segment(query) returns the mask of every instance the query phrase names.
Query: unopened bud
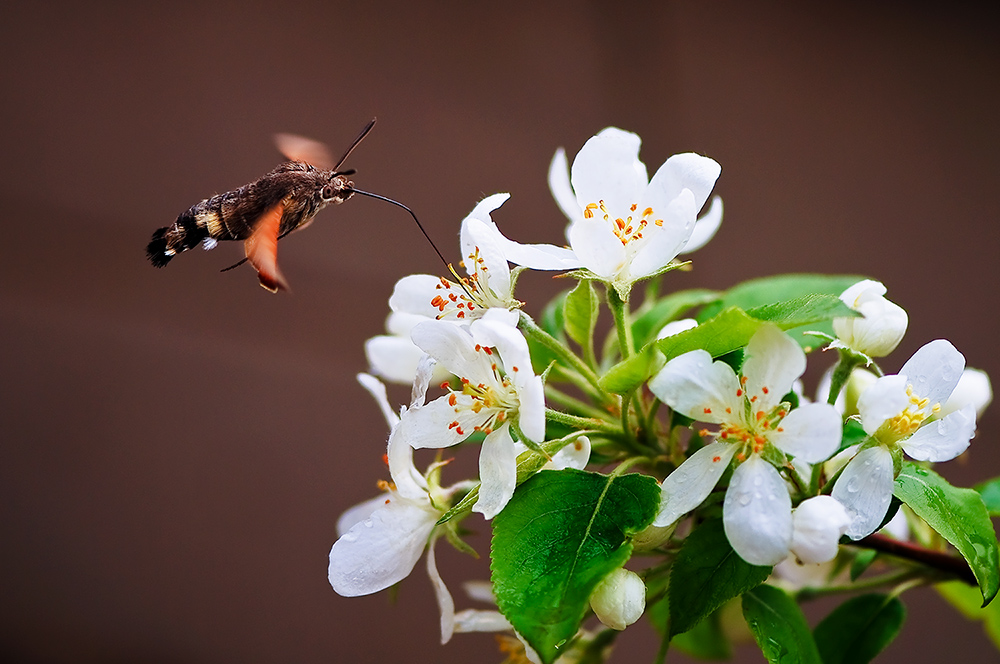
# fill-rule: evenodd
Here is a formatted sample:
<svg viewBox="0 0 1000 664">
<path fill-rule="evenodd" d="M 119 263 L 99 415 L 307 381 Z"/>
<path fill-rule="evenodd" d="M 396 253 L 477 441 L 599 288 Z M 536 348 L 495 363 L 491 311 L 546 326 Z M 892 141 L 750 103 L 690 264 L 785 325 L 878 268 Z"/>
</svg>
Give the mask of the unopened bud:
<svg viewBox="0 0 1000 664">
<path fill-rule="evenodd" d="M 643 581 L 636 573 L 620 567 L 611 573 L 595 588 L 590 598 L 591 607 L 601 622 L 612 629 L 621 630 L 638 620 L 644 612 L 646 591 Z"/>
<path fill-rule="evenodd" d="M 839 538 L 845 533 L 851 521 L 844 506 L 831 496 L 819 496 L 803 501 L 794 511 L 792 517 L 793 534 L 790 550 L 802 563 L 822 563 L 833 559 L 837 555 Z"/>
<path fill-rule="evenodd" d="M 840 299 L 851 308 L 863 314 L 864 318 L 834 318 L 833 328 L 842 345 L 872 357 L 882 357 L 892 352 L 904 336 L 908 322 L 908 316 L 902 308 L 883 297 L 886 292 L 885 286 L 880 281 L 864 280 L 853 285 L 841 294 Z"/>
<path fill-rule="evenodd" d="M 992 392 L 991 385 L 988 375 L 984 371 L 967 367 L 963 372 L 956 387 L 946 403 L 938 414 L 939 418 L 971 404 L 975 407 L 977 418 L 981 416 L 992 400 Z"/>
</svg>

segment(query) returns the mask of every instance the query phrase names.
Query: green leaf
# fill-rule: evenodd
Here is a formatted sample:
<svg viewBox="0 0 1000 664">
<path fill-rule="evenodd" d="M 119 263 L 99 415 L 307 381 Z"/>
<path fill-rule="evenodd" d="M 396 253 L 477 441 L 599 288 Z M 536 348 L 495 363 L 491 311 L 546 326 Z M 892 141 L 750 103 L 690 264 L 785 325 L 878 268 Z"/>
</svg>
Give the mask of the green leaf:
<svg viewBox="0 0 1000 664">
<path fill-rule="evenodd" d="M 499 609 L 547 664 L 560 656 L 560 649 L 576 634 L 589 606 L 589 596 L 599 582 L 629 559 L 632 547 L 629 537 L 652 523 L 660 503 L 660 485 L 651 477 L 635 474 L 612 476 L 568 469 L 560 471 L 541 471 L 523 483 L 502 512 L 493 519 L 492 562 L 492 580 Z"/>
<path fill-rule="evenodd" d="M 713 612 L 688 631 L 674 636 L 670 641 L 670 645 L 688 655 L 701 659 L 717 660 L 732 659 L 732 646 L 722 626 L 722 614 L 726 606 Z M 670 618 L 669 597 L 665 593 L 660 599 L 651 605 L 647 606 L 646 615 L 651 624 L 661 637 L 665 637 L 669 634 Z M 647 584 L 648 592 L 651 588 Z"/>
<path fill-rule="evenodd" d="M 774 322 L 785 329 L 814 324 L 840 317 L 857 317 L 862 315 L 849 307 L 837 297 L 833 295 L 812 293 L 798 298 L 752 308 L 746 311 L 749 315 L 759 320 Z"/>
<path fill-rule="evenodd" d="M 563 328 L 564 309 L 563 311 L 564 300 L 570 291 L 563 291 L 545 306 L 538 324 L 540 328 L 555 338 L 565 343 Z M 529 335 L 527 339 L 533 370 L 535 374 L 541 374 L 553 361 L 562 362 L 560 358 L 550 349 Z"/>
<path fill-rule="evenodd" d="M 896 480 L 894 494 L 958 550 L 969 564 L 979 585 L 984 606 L 994 598 L 1000 588 L 1000 550 L 995 532 L 985 505 L 979 493 L 974 490 L 954 487 L 935 472 L 923 468 L 911 462 L 906 462 Z"/>
<path fill-rule="evenodd" d="M 849 599 L 828 615 L 814 630 L 815 642 L 822 657 L 823 664 L 865 664 L 873 659 L 892 642 L 899 632 L 905 618 L 905 607 L 898 598 L 880 594 L 868 594 Z"/>
<path fill-rule="evenodd" d="M 848 419 L 844 421 L 842 440 L 838 452 L 842 451 L 847 448 L 864 441 L 868 436 L 861 425 L 860 421 L 853 419 Z"/>
<path fill-rule="evenodd" d="M 632 323 L 632 330 L 634 342 L 640 348 L 653 338 L 665 324 L 678 318 L 681 314 L 689 309 L 717 300 L 721 294 L 717 292 L 703 289 L 680 291 L 658 300 L 650 307 L 635 317 Z"/>
<path fill-rule="evenodd" d="M 592 336 L 599 312 L 599 299 L 591 281 L 583 280 L 566 296 L 563 307 L 564 315 L 563 323 L 567 335 L 583 348 L 592 343 Z"/>
<path fill-rule="evenodd" d="M 995 602 L 984 608 L 980 607 L 981 595 L 975 588 L 959 581 L 936 584 L 935 587 L 942 596 L 969 620 L 982 622 L 987 636 L 996 648 L 1000 651 L 1000 602 Z"/>
<path fill-rule="evenodd" d="M 645 348 L 630 358 L 615 365 L 599 379 L 598 384 L 603 390 L 615 394 L 624 394 L 636 388 L 647 380 L 662 367 L 666 361 L 662 353 L 658 351 L 654 345 L 650 345 Z"/>
<path fill-rule="evenodd" d="M 974 488 L 981 496 L 990 516 L 993 517 L 1000 516 L 1000 476 L 982 483 L 974 487 Z"/>
<path fill-rule="evenodd" d="M 856 581 L 870 567 L 877 557 L 879 552 L 872 549 L 861 549 L 856 553 L 852 562 L 851 562 L 849 574 L 851 581 Z"/>
<path fill-rule="evenodd" d="M 668 592 L 670 613 L 670 632 L 671 636 L 685 632 L 729 600 L 764 582 L 771 572 L 771 566 L 755 566 L 746 562 L 733 550 L 726 537 L 721 519 L 712 519 L 702 523 L 688 535 L 671 569 Z"/>
<path fill-rule="evenodd" d="M 727 307 L 736 306 L 746 310 L 783 301 L 793 300 L 812 294 L 824 294 L 838 296 L 851 285 L 867 277 L 851 275 L 785 274 L 751 280 L 737 285 L 725 292 L 718 302 L 704 308 L 698 315 L 698 321 L 706 321 Z M 816 340 L 799 333 L 807 330 L 833 334 L 832 326 L 828 321 L 809 325 L 803 329 L 790 329 L 790 334 L 802 345 L 806 347 L 816 345 Z"/>
<path fill-rule="evenodd" d="M 742 603 L 744 616 L 752 634 L 767 660 L 773 664 L 821 664 L 819 653 L 803 614 L 797 603 L 785 592 L 773 586 L 761 585 L 744 594 Z"/>
</svg>

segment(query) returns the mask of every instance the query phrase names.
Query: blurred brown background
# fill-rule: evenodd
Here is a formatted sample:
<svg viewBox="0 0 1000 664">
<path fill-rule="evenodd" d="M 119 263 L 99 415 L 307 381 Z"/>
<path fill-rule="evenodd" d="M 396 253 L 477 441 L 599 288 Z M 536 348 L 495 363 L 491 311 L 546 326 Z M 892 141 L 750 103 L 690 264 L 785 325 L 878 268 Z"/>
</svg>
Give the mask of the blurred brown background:
<svg viewBox="0 0 1000 664">
<path fill-rule="evenodd" d="M 977 366 L 1000 378 L 996 333 L 997 183 L 1000 169 L 1000 49 L 997 15 L 972 3 L 874 9 L 862 3 L 823 8 L 733 1 L 712 3 L 495 3 L 323 2 L 172 4 L 44 3 L 0 8 L 0 124 L 2 128 L 0 306 L 0 570 L 0 656 L 27 662 L 160 662 L 499 661 L 490 636 L 459 635 L 446 647 L 437 646 L 437 613 L 421 563 L 392 606 L 387 595 L 341 599 L 326 582 L 326 559 L 341 510 L 376 493 L 386 428 L 377 410 L 353 379 L 365 367 L 362 340 L 381 331 L 393 282 L 405 274 L 440 270 L 436 259 L 404 212 L 365 198 L 322 212 L 312 228 L 281 243 L 281 264 L 295 292 L 274 297 L 258 287 L 251 268 L 218 274 L 241 255 L 237 244 L 184 256 L 158 272 L 143 257 L 149 234 L 203 197 L 244 184 L 279 163 L 270 134 L 288 130 L 326 141 L 338 153 L 373 115 L 380 123 L 351 159 L 358 186 L 397 198 L 415 209 L 447 255 L 457 257 L 457 224 L 483 195 L 509 190 L 514 196 L 494 217 L 511 238 L 560 243 L 564 221 L 549 195 L 544 174 L 556 146 L 574 154 L 589 136 L 611 123 L 640 133 L 650 172 L 672 153 L 695 150 L 721 162 L 725 220 L 718 236 L 672 285 L 723 287 L 753 276 L 792 271 L 853 272 L 880 277 L 912 319 L 906 340 L 884 366 L 893 370 L 930 338 L 947 337 Z M 965 623 L 929 589 L 906 593 L 911 619 L 881 661 L 996 661 L 979 627 Z M 945 476 L 966 485 L 1000 474 L 996 414 L 987 413 L 967 457 L 940 467 Z M 474 563 L 440 546 L 441 567 L 461 609 L 469 606 L 458 581 L 488 575 L 486 558 Z M 617 661 L 650 661 L 656 648 L 651 629 L 639 624 L 625 632 Z M 556 286 L 547 275 L 531 275 L 518 292 L 533 315 Z M 470 518 L 479 552 L 488 553 L 488 525 Z M 761 660 L 751 648 L 740 659 Z"/>
</svg>

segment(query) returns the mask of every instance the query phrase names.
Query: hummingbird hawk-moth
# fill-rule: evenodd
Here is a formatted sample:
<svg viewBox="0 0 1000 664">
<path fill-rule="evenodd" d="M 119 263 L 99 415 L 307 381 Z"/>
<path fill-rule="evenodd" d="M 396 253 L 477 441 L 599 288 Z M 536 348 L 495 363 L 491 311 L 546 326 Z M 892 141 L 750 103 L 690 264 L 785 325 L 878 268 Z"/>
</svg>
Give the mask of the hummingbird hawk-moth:
<svg viewBox="0 0 1000 664">
<path fill-rule="evenodd" d="M 203 243 L 206 250 L 213 248 L 218 241 L 243 240 L 246 257 L 231 268 L 248 261 L 257 271 L 260 284 L 269 291 L 288 290 L 288 285 L 277 265 L 277 241 L 287 235 L 309 225 L 317 213 L 329 204 L 340 204 L 358 193 L 402 205 L 378 195 L 356 190 L 349 177 L 354 170 L 339 170 L 354 149 L 375 125 L 373 118 L 339 161 L 334 162 L 324 144 L 291 134 L 277 134 L 275 138 L 278 149 L 288 160 L 256 180 L 237 189 L 204 199 L 179 215 L 173 224 L 155 231 L 147 247 L 147 256 L 154 266 L 163 267 L 176 255 Z"/>
</svg>

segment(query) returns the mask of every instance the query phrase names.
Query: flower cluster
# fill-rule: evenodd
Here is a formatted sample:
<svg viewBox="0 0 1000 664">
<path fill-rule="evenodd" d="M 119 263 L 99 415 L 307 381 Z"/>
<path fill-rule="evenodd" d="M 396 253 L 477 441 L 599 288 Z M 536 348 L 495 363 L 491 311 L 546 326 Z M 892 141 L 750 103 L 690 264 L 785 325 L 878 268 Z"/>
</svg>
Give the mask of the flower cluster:
<svg viewBox="0 0 1000 664">
<path fill-rule="evenodd" d="M 533 661 L 600 661 L 609 638 L 581 628 L 590 611 L 610 630 L 622 630 L 646 613 L 671 616 L 664 638 L 684 632 L 740 594 L 749 595 L 775 593 L 790 565 L 827 570 L 836 561 L 862 569 L 887 536 L 875 533 L 894 516 L 943 535 L 904 566 L 907 581 L 921 572 L 934 579 L 953 567 L 934 564 L 949 542 L 965 556 L 987 602 L 1000 585 L 948 530 L 954 507 L 988 553 L 998 548 L 984 508 L 949 505 L 959 492 L 930 470 L 930 464 L 950 460 L 967 449 L 991 394 L 987 375 L 965 368 L 965 358 L 945 339 L 928 342 L 891 375 L 873 360 L 890 355 L 904 337 L 908 318 L 878 281 L 814 275 L 756 280 L 723 292 L 683 291 L 658 295 L 679 255 L 703 247 L 721 226 L 722 201 L 709 198 L 722 169 L 713 159 L 691 153 L 671 156 L 649 179 L 636 134 L 609 127 L 587 141 L 570 166 L 560 149 L 549 167 L 549 187 L 565 216 L 567 246 L 523 244 L 506 237 L 492 217 L 510 197 L 499 193 L 483 199 L 460 224 L 461 274 L 407 276 L 399 280 L 389 300 L 388 334 L 371 338 L 365 348 L 372 374 L 390 382 L 412 385 L 410 402 L 395 414 L 380 380 L 366 373 L 358 378 L 375 397 L 388 422 L 388 481 L 381 481 L 382 495 L 348 510 L 337 525 L 340 536 L 330 552 L 329 580 L 345 597 L 373 593 L 398 583 L 412 571 L 423 552 L 441 612 L 442 642 L 461 631 L 507 631 L 506 651 Z M 472 551 L 459 524 L 474 511 L 492 524 L 490 609 L 459 611 L 436 568 L 433 545 L 442 537 L 462 551 Z M 533 319 L 513 295 L 520 273 L 525 269 L 563 272 L 579 282 Z M 818 336 L 838 360 L 823 379 L 815 402 L 806 397 L 801 380 Z M 443 486 L 444 448 L 478 448 L 478 477 Z M 714 560 L 729 571 L 707 592 L 690 580 Z M 607 339 L 595 339 L 602 302 L 615 320 Z M 928 504 L 914 486 L 932 477 L 940 504 Z M 631 297 L 637 281 L 652 282 L 638 306 Z M 414 465 L 414 454 L 433 454 L 424 473 Z M 812 583 L 837 584 L 836 569 Z M 775 568 L 767 590 L 755 589 Z M 632 553 L 655 557 L 648 567 Z"/>
</svg>

